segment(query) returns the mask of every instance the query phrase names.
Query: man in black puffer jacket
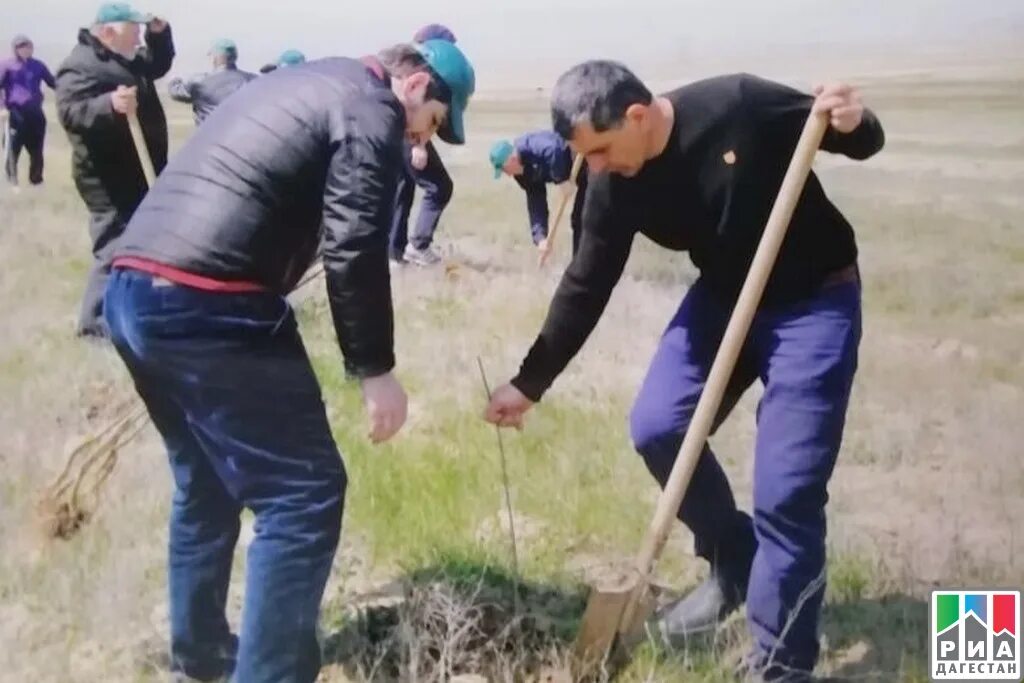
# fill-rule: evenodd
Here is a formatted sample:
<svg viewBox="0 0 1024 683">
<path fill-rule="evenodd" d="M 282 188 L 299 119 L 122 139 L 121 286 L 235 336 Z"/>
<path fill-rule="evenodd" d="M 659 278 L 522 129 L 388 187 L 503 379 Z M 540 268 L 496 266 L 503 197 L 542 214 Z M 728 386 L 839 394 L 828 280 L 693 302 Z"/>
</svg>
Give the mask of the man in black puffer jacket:
<svg viewBox="0 0 1024 683">
<path fill-rule="evenodd" d="M 321 664 L 316 629 L 319 607 L 339 537 L 346 477 L 317 380 L 286 297 L 311 264 L 321 244 L 329 303 L 347 374 L 360 381 L 373 442 L 383 442 L 398 432 L 406 417 L 406 395 L 394 374 L 394 324 L 386 240 L 398 176 L 403 172 L 403 141 L 425 145 L 435 132 L 452 144 L 464 143 L 463 114 L 475 87 L 475 73 L 462 51 L 442 39 L 396 46 L 365 60 L 330 58 L 278 70 L 240 89 L 213 112 L 174 157 L 133 216 L 119 244 L 104 304 L 112 340 L 166 445 L 176 486 L 171 511 L 169 565 L 172 670 L 191 679 L 212 680 L 228 675 L 246 683 L 313 683 Z M 254 512 L 256 536 L 247 550 L 245 603 L 237 648 L 224 613 L 241 509 Z"/>
<path fill-rule="evenodd" d="M 172 79 L 168 85 L 168 93 L 175 101 L 192 104 L 195 122 L 198 126 L 219 105 L 227 98 L 251 80 L 257 78 L 255 74 L 237 69 L 238 50 L 234 42 L 224 38 L 214 43 L 210 52 L 213 63 L 212 71 L 185 79 L 179 78 Z"/>
<path fill-rule="evenodd" d="M 107 336 L 102 314 L 102 301 L 115 242 L 147 191 L 146 179 L 131 137 L 126 115 L 133 112 L 137 114 L 155 170 L 159 173 L 167 163 L 168 135 L 166 119 L 154 83 L 170 70 L 174 54 L 171 30 L 166 22 L 137 12 L 127 5 L 112 2 L 101 7 L 91 28 L 80 30 L 77 44 L 58 70 L 56 95 L 59 118 L 69 137 L 73 152 L 73 175 L 78 191 L 90 213 L 90 233 L 93 244 L 94 264 L 87 283 L 78 326 L 79 336 Z M 145 48 L 139 48 L 141 24 L 146 24 Z"/>
</svg>

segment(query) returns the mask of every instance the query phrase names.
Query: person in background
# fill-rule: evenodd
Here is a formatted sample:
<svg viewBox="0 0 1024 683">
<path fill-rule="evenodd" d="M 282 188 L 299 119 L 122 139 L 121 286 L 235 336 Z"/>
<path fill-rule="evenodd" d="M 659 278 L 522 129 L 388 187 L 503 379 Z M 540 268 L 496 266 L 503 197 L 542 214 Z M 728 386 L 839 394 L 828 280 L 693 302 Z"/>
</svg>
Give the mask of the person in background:
<svg viewBox="0 0 1024 683">
<path fill-rule="evenodd" d="M 441 261 L 440 255 L 431 247 L 442 213 L 450 201 L 453 193 L 453 183 L 432 141 L 421 145 L 406 144 L 404 154 L 406 171 L 400 176 L 396 192 L 395 205 L 389 240 L 389 254 L 391 264 L 397 266 L 408 263 L 420 266 L 431 266 Z M 442 40 L 456 45 L 456 37 L 449 28 L 437 23 L 424 26 L 416 32 L 413 38 L 414 43 L 423 43 L 430 40 Z M 410 236 L 408 225 L 417 185 L 424 191 L 417 222 Z M 441 140 L 452 142 L 441 135 Z"/>
<path fill-rule="evenodd" d="M 194 76 L 187 79 L 173 78 L 168 85 L 169 96 L 176 101 L 192 104 L 195 122 L 197 126 L 220 104 L 228 97 L 254 78 L 256 74 L 237 69 L 238 51 L 234 42 L 228 39 L 220 39 L 213 44 L 209 53 L 212 60 L 212 71 Z"/>
<path fill-rule="evenodd" d="M 549 215 L 546 186 L 550 183 L 558 185 L 563 195 L 568 197 L 573 191 L 573 185 L 570 178 L 574 155 L 565 140 L 553 131 L 543 130 L 525 134 L 512 141 L 500 140 L 492 146 L 489 157 L 497 179 L 503 174 L 511 176 L 526 193 L 527 210 L 532 240 L 539 250 L 546 251 L 549 225 Z M 570 221 L 572 230 L 572 254 L 576 253 L 579 244 L 580 226 L 587 183 L 587 168 L 583 163 L 576 179 L 576 192 Z"/>
<path fill-rule="evenodd" d="M 9 183 L 14 186 L 18 186 L 18 163 L 21 151 L 26 150 L 29 156 L 29 183 L 34 186 L 43 183 L 44 158 L 43 151 L 47 121 L 42 106 L 44 98 L 42 88 L 43 83 L 55 89 L 55 79 L 46 65 L 34 57 L 34 45 L 26 35 L 17 35 L 12 42 L 13 57 L 0 63 L 0 90 L 3 94 L 0 104 L 6 111 L 4 125 L 6 142 L 4 170 Z"/>
<path fill-rule="evenodd" d="M 72 146 L 72 172 L 76 187 L 89 212 L 94 260 L 83 298 L 77 332 L 80 337 L 105 337 L 109 334 L 101 311 L 115 243 L 147 191 L 147 182 L 128 126 L 127 115 L 137 115 L 155 171 L 159 173 L 167 163 L 168 135 L 166 117 L 154 82 L 170 71 L 175 53 L 170 26 L 164 20 L 140 13 L 125 3 L 102 4 L 91 27 L 79 31 L 78 43 L 58 69 L 56 95 L 59 118 Z M 146 26 L 144 48 L 140 48 L 141 26 Z"/>
<path fill-rule="evenodd" d="M 304 53 L 296 49 L 288 49 L 283 52 L 275 63 L 267 64 L 260 68 L 260 74 L 267 74 L 279 68 L 295 66 L 303 64 L 307 61 Z"/>
</svg>

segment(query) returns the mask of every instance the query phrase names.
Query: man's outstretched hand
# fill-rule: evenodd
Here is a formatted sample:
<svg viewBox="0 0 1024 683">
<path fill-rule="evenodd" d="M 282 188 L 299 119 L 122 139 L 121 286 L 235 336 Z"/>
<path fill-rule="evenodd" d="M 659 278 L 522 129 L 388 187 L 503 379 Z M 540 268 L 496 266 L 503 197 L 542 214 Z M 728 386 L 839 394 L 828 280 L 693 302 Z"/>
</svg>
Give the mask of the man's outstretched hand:
<svg viewBox="0 0 1024 683">
<path fill-rule="evenodd" d="M 484 420 L 501 427 L 514 427 L 518 429 L 522 428 L 525 414 L 535 403 L 524 395 L 521 391 L 511 384 L 505 384 L 494 391 L 484 415 Z"/>
</svg>

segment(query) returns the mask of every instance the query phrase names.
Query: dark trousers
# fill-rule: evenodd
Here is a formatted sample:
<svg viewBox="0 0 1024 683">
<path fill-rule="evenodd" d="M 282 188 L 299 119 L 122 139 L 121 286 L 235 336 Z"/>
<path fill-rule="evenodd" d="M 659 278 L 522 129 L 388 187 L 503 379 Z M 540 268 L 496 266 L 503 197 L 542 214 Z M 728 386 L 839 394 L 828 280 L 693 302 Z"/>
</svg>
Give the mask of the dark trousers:
<svg viewBox="0 0 1024 683">
<path fill-rule="evenodd" d="M 24 109 L 14 108 L 9 111 L 10 140 L 5 157 L 5 171 L 8 181 L 13 184 L 18 183 L 18 163 L 22 150 L 28 151 L 29 159 L 29 182 L 34 185 L 42 184 L 43 180 L 44 157 L 43 152 L 46 128 L 46 119 L 42 109 L 30 108 Z"/>
<path fill-rule="evenodd" d="M 318 385 L 287 302 L 276 294 L 214 294 L 171 284 L 134 271 L 115 269 L 109 281 L 105 308 L 113 342 L 166 445 L 174 483 L 169 540 L 169 580 L 172 669 L 204 681 L 233 672 L 236 680 L 244 683 L 309 682 L 316 680 L 321 663 L 316 631 L 320 604 L 339 538 L 346 474 L 332 435 Z M 244 507 L 255 513 L 255 537 L 248 550 L 243 618 L 237 646 L 224 615 L 233 553 L 239 533 L 239 514 Z"/>
<path fill-rule="evenodd" d="M 756 315 L 718 418 L 719 424 L 754 380 L 759 378 L 766 387 L 758 409 L 752 517 L 738 510 L 728 481 L 709 446 L 704 449 L 678 516 L 695 533 L 697 553 L 746 592 L 748 622 L 756 647 L 755 664 L 774 670 L 787 668 L 810 671 L 819 654 L 817 629 L 824 590 L 827 485 L 839 450 L 861 334 L 860 284 L 850 282 L 823 287 L 813 298 L 790 306 L 761 310 Z M 731 312 L 698 281 L 690 290 L 661 340 L 631 415 L 631 437 L 654 477 L 664 486 L 707 377 Z"/>
<path fill-rule="evenodd" d="M 450 201 L 453 193 L 453 183 L 433 144 L 429 142 L 426 146 L 428 164 L 421 170 L 413 168 L 410 162 L 411 146 L 407 144 L 404 151 L 405 171 L 400 177 L 397 185 L 394 211 L 389 237 L 389 250 L 392 258 L 401 259 L 410 240 L 415 248 L 424 249 L 430 246 L 442 213 Z M 408 224 L 417 185 L 423 190 L 420 212 L 411 237 L 408 232 Z"/>
<path fill-rule="evenodd" d="M 93 261 L 86 284 L 81 305 L 77 333 L 81 336 L 107 337 L 109 333 L 106 321 L 103 314 L 103 301 L 117 240 L 123 233 L 130 217 L 113 208 L 101 210 L 90 210 L 89 231 L 93 247 Z"/>
</svg>

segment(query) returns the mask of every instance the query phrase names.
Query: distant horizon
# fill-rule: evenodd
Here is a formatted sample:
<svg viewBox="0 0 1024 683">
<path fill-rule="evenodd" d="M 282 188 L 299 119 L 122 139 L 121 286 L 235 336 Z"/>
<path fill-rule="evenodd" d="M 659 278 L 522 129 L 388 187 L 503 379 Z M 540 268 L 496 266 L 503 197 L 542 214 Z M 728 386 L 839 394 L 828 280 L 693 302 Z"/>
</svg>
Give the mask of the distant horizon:
<svg viewBox="0 0 1024 683">
<path fill-rule="evenodd" d="M 692 79 L 715 72 L 745 70 L 775 77 L 819 78 L 985 62 L 1021 62 L 1015 42 L 1024 34 L 1024 1 L 1000 0 L 969 4 L 956 0 L 906 0 L 894 4 L 879 0 L 834 0 L 827 5 L 809 0 L 778 0 L 769 7 L 754 0 L 730 0 L 709 7 L 697 0 L 635 0 L 628 14 L 617 10 L 617 0 L 568 0 L 554 7 L 540 0 L 519 0 L 515 6 L 499 10 L 462 0 L 438 0 L 430 7 L 404 11 L 397 5 L 361 7 L 358 15 L 325 0 L 309 0 L 304 12 L 281 6 L 262 8 L 256 14 L 239 0 L 159 0 L 135 6 L 167 18 L 173 27 L 178 55 L 171 75 L 186 75 L 208 69 L 207 47 L 216 37 L 230 37 L 238 43 L 242 68 L 254 71 L 289 47 L 302 50 L 310 59 L 339 55 L 357 57 L 409 38 L 419 26 L 437 20 L 450 26 L 476 67 L 479 93 L 496 93 L 504 90 L 548 88 L 561 71 L 586 58 L 604 57 L 622 60 L 647 80 L 666 83 Z M 37 55 L 55 69 L 74 44 L 77 29 L 87 24 L 100 3 L 89 0 L 38 0 L 0 11 L 0 24 L 12 35 L 0 37 L 6 44 L 15 33 L 27 33 L 37 45 Z"/>
</svg>

